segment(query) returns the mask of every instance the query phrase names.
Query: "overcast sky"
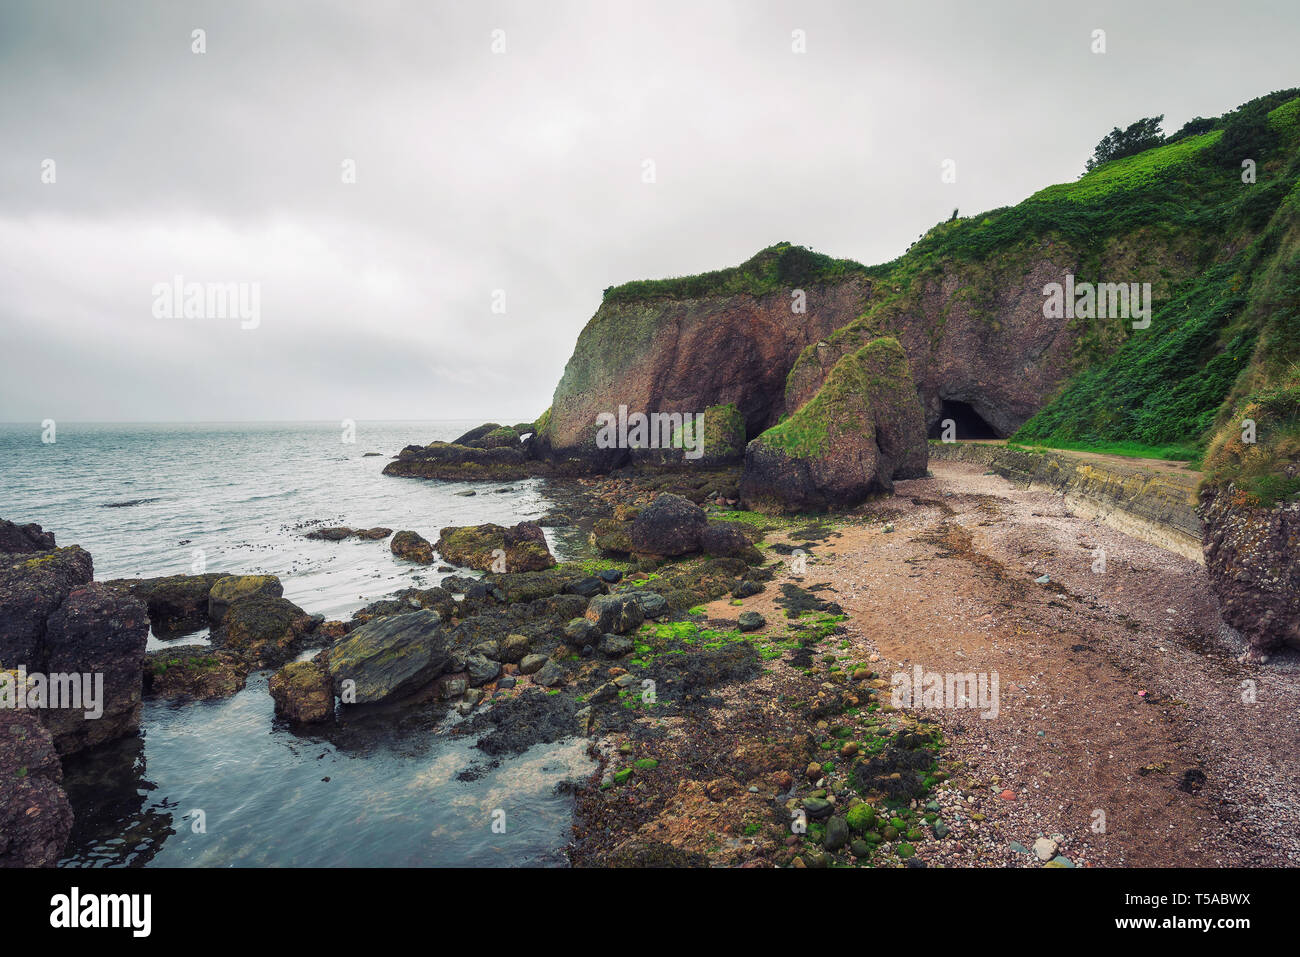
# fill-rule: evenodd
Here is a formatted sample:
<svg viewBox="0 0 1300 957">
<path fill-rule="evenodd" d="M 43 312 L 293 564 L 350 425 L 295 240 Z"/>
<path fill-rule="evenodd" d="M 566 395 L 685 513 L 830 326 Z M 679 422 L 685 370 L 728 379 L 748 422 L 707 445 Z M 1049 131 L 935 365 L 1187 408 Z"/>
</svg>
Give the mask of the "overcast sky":
<svg viewBox="0 0 1300 957">
<path fill-rule="evenodd" d="M 1257 95 L 1300 84 L 1300 3 L 1279 2 L 742 2 L 625 2 L 409 3 L 74 2 L 0 0 L 0 421 L 453 418 L 531 419 L 546 407 L 576 338 L 608 285 L 732 266 L 783 239 L 870 264 L 892 259 L 939 219 L 1014 203 L 1047 184 L 1075 179 L 1096 142 L 1113 126 L 1163 112 L 1170 132 L 1195 115 L 1216 116 Z M 153 287 L 181 275 L 186 282 L 260 284 L 260 325 L 245 330 L 237 318 L 158 318 Z M 941 182 L 943 160 L 956 161 L 957 182 Z M 1092 53 L 1093 30 L 1105 29 L 1106 53 Z M 205 30 L 206 53 L 193 53 L 193 30 Z M 355 162 L 356 183 L 343 183 L 346 160 Z M 792 50 L 794 30 L 805 35 L 806 53 Z M 655 183 L 643 182 L 644 161 L 654 161 Z M 504 313 L 493 313 L 494 291 L 504 290 Z"/>
</svg>

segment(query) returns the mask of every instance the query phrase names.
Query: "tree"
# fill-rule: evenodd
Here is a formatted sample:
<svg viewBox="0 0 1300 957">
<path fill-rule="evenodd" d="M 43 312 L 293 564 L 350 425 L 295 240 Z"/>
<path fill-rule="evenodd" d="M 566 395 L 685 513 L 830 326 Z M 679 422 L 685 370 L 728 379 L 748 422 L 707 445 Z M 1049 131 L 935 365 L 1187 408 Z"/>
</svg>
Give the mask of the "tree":
<svg viewBox="0 0 1300 957">
<path fill-rule="evenodd" d="M 1164 114 L 1155 117 L 1140 119 L 1123 131 L 1116 127 L 1099 142 L 1092 157 L 1086 162 L 1086 171 L 1090 172 L 1106 162 L 1136 154 L 1162 144 L 1165 140 L 1160 127 L 1164 119 Z"/>
</svg>

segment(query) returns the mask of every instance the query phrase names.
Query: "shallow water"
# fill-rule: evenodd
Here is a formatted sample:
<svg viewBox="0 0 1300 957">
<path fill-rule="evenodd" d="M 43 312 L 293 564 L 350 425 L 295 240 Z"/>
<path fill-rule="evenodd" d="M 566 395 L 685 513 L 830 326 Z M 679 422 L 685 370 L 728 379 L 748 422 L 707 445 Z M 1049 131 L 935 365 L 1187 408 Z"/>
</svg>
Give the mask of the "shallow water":
<svg viewBox="0 0 1300 957">
<path fill-rule="evenodd" d="M 451 734 L 458 718 L 434 712 L 345 724 L 316 737 L 299 736 L 275 720 L 264 673 L 252 676 L 245 691 L 223 701 L 190 703 L 146 702 L 139 736 L 65 761 L 65 783 L 78 817 L 64 865 L 349 866 L 538 865 L 562 863 L 572 802 L 555 785 L 585 772 L 590 764 L 577 740 L 538 747 L 493 767 L 471 737 Z M 278 574 L 286 597 L 311 612 L 337 619 L 399 588 L 437 584 L 436 566 L 414 566 L 394 559 L 385 541 L 317 542 L 302 537 L 310 522 L 413 529 L 433 540 L 441 527 L 492 521 L 509 524 L 541 515 L 549 506 L 537 482 L 461 485 L 381 476 L 390 455 L 408 443 L 451 438 L 478 422 L 360 423 L 354 444 L 344 444 L 336 423 L 271 424 L 123 425 L 60 424 L 53 444 L 44 444 L 36 425 L 0 425 L 0 518 L 42 524 L 62 545 L 78 543 L 93 554 L 97 579 L 192 573 L 199 557 L 210 571 Z M 150 647 L 206 640 L 202 631 L 167 643 L 150 636 Z"/>
</svg>

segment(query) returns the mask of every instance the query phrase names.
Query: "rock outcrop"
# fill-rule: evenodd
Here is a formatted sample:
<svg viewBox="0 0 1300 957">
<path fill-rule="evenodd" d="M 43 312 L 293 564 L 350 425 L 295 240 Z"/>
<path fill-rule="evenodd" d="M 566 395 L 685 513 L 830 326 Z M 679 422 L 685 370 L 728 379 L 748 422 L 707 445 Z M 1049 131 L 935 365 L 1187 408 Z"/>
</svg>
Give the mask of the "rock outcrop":
<svg viewBox="0 0 1300 957">
<path fill-rule="evenodd" d="M 104 582 L 106 586 L 137 598 L 145 603 L 153 632 L 160 637 L 173 636 L 200 629 L 209 623 L 209 595 L 215 583 L 230 576 L 223 573 L 206 573 L 195 575 L 181 575 L 141 579 L 117 579 Z"/>
<path fill-rule="evenodd" d="M 144 603 L 94 580 L 92 556 L 77 546 L 16 554 L 0 554 L 0 668 L 23 671 L 49 679 L 42 706 L 35 712 L 52 733 L 60 753 L 71 753 L 133 731 L 138 726 L 141 695 L 141 666 L 148 634 L 148 620 Z M 59 676 L 57 690 L 52 676 Z"/>
<path fill-rule="evenodd" d="M 277 576 L 266 575 L 247 575 L 243 576 L 226 576 L 213 583 L 209 591 L 208 600 L 208 610 L 209 622 L 214 628 L 223 624 L 227 612 L 232 605 L 244 600 L 255 598 L 280 598 L 283 594 L 283 588 Z"/>
<path fill-rule="evenodd" d="M 1200 510 L 1204 528 L 1204 552 L 1206 569 L 1224 620 L 1248 639 L 1253 657 L 1265 657 L 1286 646 L 1300 650 L 1300 501 L 1268 508 L 1258 506 L 1231 485 L 1223 489 L 1208 488 L 1202 492 Z"/>
<path fill-rule="evenodd" d="M 432 545 L 422 536 L 411 530 L 402 530 L 395 534 L 390 543 L 390 550 L 393 555 L 401 559 L 421 564 L 431 564 L 434 558 Z"/>
<path fill-rule="evenodd" d="M 0 867 L 51 867 L 55 865 L 70 835 L 73 823 L 73 812 L 62 786 L 63 775 L 61 763 L 50 732 L 32 712 L 0 708 Z"/>
<path fill-rule="evenodd" d="M 814 511 L 857 505 L 873 492 L 891 492 L 893 479 L 924 476 L 928 455 L 925 422 L 903 350 L 895 339 L 880 337 L 839 360 L 819 392 L 795 413 L 748 444 L 741 484 L 741 499 L 748 508 L 783 512 Z"/>
</svg>

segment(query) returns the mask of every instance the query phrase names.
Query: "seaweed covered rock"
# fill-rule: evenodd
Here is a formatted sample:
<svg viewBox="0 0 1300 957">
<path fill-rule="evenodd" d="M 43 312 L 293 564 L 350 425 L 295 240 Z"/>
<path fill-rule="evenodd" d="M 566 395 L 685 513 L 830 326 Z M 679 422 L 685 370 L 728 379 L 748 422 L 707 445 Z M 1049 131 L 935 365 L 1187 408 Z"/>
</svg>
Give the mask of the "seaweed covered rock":
<svg viewBox="0 0 1300 957">
<path fill-rule="evenodd" d="M 1202 493 L 1199 513 L 1203 521 L 1205 568 L 1224 620 L 1248 639 L 1253 657 L 1270 655 L 1285 645 L 1300 649 L 1300 502 L 1283 503 L 1263 508 L 1231 485 L 1222 489 L 1208 488 Z"/>
<path fill-rule="evenodd" d="M 73 812 L 62 786 L 62 766 L 50 733 L 33 712 L 0 708 L 0 867 L 51 867 L 55 865 L 70 835 L 73 823 Z"/>
<path fill-rule="evenodd" d="M 434 558 L 431 544 L 416 532 L 409 530 L 397 531 L 390 543 L 390 550 L 396 557 L 421 564 L 431 564 Z"/>
<path fill-rule="evenodd" d="M 699 551 L 702 537 L 707 524 L 707 517 L 703 509 L 681 496 L 669 493 L 659 495 L 646 507 L 640 510 L 627 527 L 627 537 L 632 550 L 635 554 L 661 557 L 674 557 Z"/>
<path fill-rule="evenodd" d="M 451 442 L 434 442 L 425 446 L 409 445 L 382 470 L 384 475 L 449 480 L 509 480 L 547 472 L 546 464 L 536 460 L 532 453 L 531 435 L 536 431 L 532 423 L 504 426 L 494 423 L 486 423 L 461 435 Z"/>
<path fill-rule="evenodd" d="M 276 715 L 295 723 L 314 723 L 326 720 L 334 714 L 334 691 L 333 680 L 325 667 L 314 661 L 297 661 L 284 666 L 272 676 L 269 682 L 269 691 L 273 699 Z"/>
<path fill-rule="evenodd" d="M 740 558 L 748 564 L 761 564 L 764 560 L 762 554 L 755 546 L 753 534 L 736 522 L 718 521 L 708 523 L 701 534 L 700 541 L 701 551 L 713 556 Z"/>
<path fill-rule="evenodd" d="M 544 570 L 554 566 L 557 562 L 551 554 L 542 528 L 533 522 L 522 522 L 509 528 L 494 524 L 460 527 L 446 527 L 441 530 L 437 546 L 438 552 L 451 563 L 484 571 L 514 573 Z"/>
<path fill-rule="evenodd" d="M 358 627 L 331 647 L 329 657 L 329 671 L 336 693 L 344 704 L 366 704 L 407 697 L 432 684 L 452 661 L 441 617 L 436 612 L 421 610 L 374 620 Z"/>
<path fill-rule="evenodd" d="M 240 656 L 231 652 L 200 645 L 188 645 L 175 648 L 161 649 L 148 653 L 144 663 L 144 696 L 149 698 L 205 700 L 225 698 L 236 693 L 245 687 L 249 666 Z"/>
<path fill-rule="evenodd" d="M 210 592 L 217 582 L 229 576 L 224 573 L 206 573 L 197 575 L 180 575 L 142 579 L 117 579 L 105 582 L 107 586 L 142 600 L 146 605 L 152 629 L 157 636 L 170 636 L 200 629 L 209 623 Z"/>
<path fill-rule="evenodd" d="M 304 640 L 321 622 L 321 617 L 309 615 L 297 605 L 281 597 L 255 597 L 235 602 L 226 612 L 223 627 L 213 632 L 212 641 L 215 646 L 223 647 L 243 656 L 252 666 L 258 668 L 275 666 L 290 660 L 302 649 Z"/>
<path fill-rule="evenodd" d="M 245 575 L 243 576 L 226 576 L 213 583 L 208 596 L 208 615 L 210 624 L 214 627 L 221 625 L 230 606 L 235 603 L 246 599 L 262 597 L 279 598 L 283 593 L 283 588 L 277 576 L 267 575 Z"/>
<path fill-rule="evenodd" d="M 893 479 L 924 476 L 929 455 L 925 421 L 903 349 L 894 338 L 881 337 L 839 360 L 816 395 L 793 415 L 748 444 L 741 484 L 742 500 L 748 508 L 779 512 L 816 511 L 856 505 L 875 492 L 891 492 Z"/>
</svg>

